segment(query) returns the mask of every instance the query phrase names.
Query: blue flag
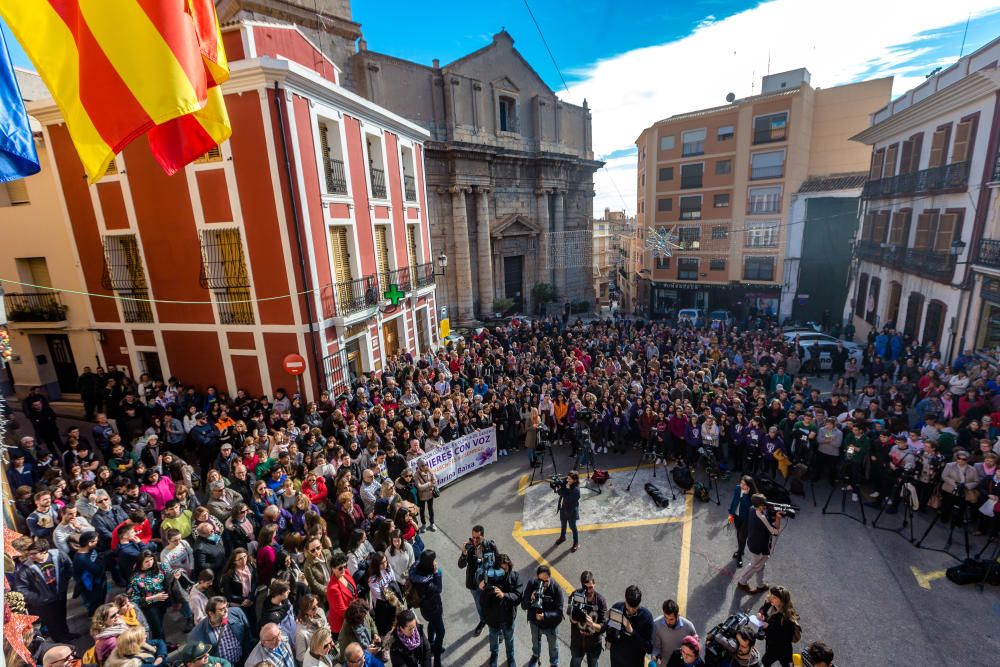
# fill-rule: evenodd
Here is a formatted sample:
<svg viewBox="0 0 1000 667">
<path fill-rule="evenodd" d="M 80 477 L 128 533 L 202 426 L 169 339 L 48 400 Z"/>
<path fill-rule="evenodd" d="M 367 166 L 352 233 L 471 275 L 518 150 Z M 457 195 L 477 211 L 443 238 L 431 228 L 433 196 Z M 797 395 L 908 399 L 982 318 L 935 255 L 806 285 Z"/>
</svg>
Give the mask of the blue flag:
<svg viewBox="0 0 1000 667">
<path fill-rule="evenodd" d="M 40 172 L 39 161 L 31 129 L 2 31 L 0 31 L 0 183 L 19 179 Z"/>
</svg>

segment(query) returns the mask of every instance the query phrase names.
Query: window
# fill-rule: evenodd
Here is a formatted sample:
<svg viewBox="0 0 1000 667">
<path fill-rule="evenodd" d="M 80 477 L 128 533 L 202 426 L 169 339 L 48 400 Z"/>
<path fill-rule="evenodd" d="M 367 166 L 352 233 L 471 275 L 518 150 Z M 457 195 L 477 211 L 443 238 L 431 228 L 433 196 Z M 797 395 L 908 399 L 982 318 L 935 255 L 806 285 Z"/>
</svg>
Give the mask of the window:
<svg viewBox="0 0 1000 667">
<path fill-rule="evenodd" d="M 500 131 L 509 132 L 517 132 L 517 105 L 516 101 L 513 97 L 505 96 L 499 96 L 499 121 Z"/>
<path fill-rule="evenodd" d="M 869 276 L 867 273 L 861 273 L 859 277 L 857 290 L 854 303 L 854 314 L 859 317 L 864 317 L 867 297 L 868 292 Z"/>
<path fill-rule="evenodd" d="M 202 256 L 203 262 L 201 280 L 202 286 L 210 290 L 214 295 L 221 324 L 254 324 L 254 317 L 251 300 L 250 283 L 242 245 L 240 231 L 236 227 L 235 228 L 211 229 L 202 231 Z"/>
<path fill-rule="evenodd" d="M 931 251 L 938 253 L 950 253 L 953 240 L 961 238 L 961 230 L 963 218 L 962 211 L 947 211 L 941 214 L 936 211 L 929 211 L 919 215 L 917 219 L 916 233 L 913 247 L 918 250 Z"/>
<path fill-rule="evenodd" d="M 867 313 L 866 311 L 865 319 L 869 324 L 874 325 L 876 324 L 877 315 L 880 297 L 880 293 L 881 279 L 877 277 L 872 277 L 870 281 L 869 296 L 866 305 Z"/>
<path fill-rule="evenodd" d="M 928 165 L 928 169 L 945 165 L 947 158 L 951 132 L 951 122 L 937 128 L 933 134 Z"/>
<path fill-rule="evenodd" d="M 704 167 L 703 163 L 698 163 L 694 164 L 686 164 L 681 166 L 681 189 L 700 188 L 703 184 L 703 173 Z"/>
<path fill-rule="evenodd" d="M 678 242 L 682 249 L 689 250 L 698 250 L 700 247 L 700 227 L 693 226 L 691 227 L 680 227 L 678 231 Z"/>
<path fill-rule="evenodd" d="M 675 147 L 675 139 L 674 135 L 668 135 L 660 137 L 660 150 L 663 151 L 673 150 Z"/>
<path fill-rule="evenodd" d="M 782 190 L 780 186 L 772 186 L 770 187 L 757 187 L 749 188 L 748 193 L 748 201 L 747 214 L 763 214 L 780 212 L 781 208 L 781 202 Z"/>
<path fill-rule="evenodd" d="M 668 181 L 673 180 L 673 167 L 660 167 L 658 174 L 658 181 Z"/>
<path fill-rule="evenodd" d="M 419 253 L 417 243 L 417 233 L 418 225 L 414 224 L 407 224 L 406 228 L 407 236 L 407 243 L 408 261 L 412 271 L 414 267 L 420 264 L 419 259 Z"/>
<path fill-rule="evenodd" d="M 788 116 L 787 112 L 781 112 L 758 117 L 754 121 L 754 144 L 759 144 L 785 140 L 787 136 L 787 124 Z"/>
<path fill-rule="evenodd" d="M 724 175 L 732 173 L 732 160 L 730 159 L 716 161 L 715 166 L 715 175 Z"/>
<path fill-rule="evenodd" d="M 375 224 L 374 229 L 375 253 L 377 270 L 382 291 L 388 290 L 391 279 L 389 274 L 391 269 L 389 261 L 389 250 L 387 236 L 387 225 L 379 224 Z"/>
<path fill-rule="evenodd" d="M 728 239 L 728 228 L 720 225 L 720 226 L 712 226 L 711 238 L 714 240 L 723 240 Z"/>
<path fill-rule="evenodd" d="M 712 258 L 709 263 L 709 271 L 724 271 L 726 268 L 726 258 Z"/>
<path fill-rule="evenodd" d="M 971 156 L 971 151 L 974 141 L 978 116 L 974 116 L 962 120 L 956 127 L 955 132 L 955 136 L 952 148 L 952 156 L 951 163 L 959 163 L 968 161 Z"/>
<path fill-rule="evenodd" d="M 696 220 L 701 219 L 701 208 L 702 198 L 699 194 L 695 196 L 688 196 L 680 197 L 680 220 Z"/>
<path fill-rule="evenodd" d="M 715 194 L 713 197 L 713 208 L 729 208 L 730 204 L 730 195 L 727 193 L 723 194 Z"/>
<path fill-rule="evenodd" d="M 746 247 L 757 248 L 768 248 L 778 246 L 779 224 L 776 220 L 766 222 L 752 222 L 748 223 L 746 231 L 745 243 Z"/>
<path fill-rule="evenodd" d="M 913 135 L 903 143 L 901 147 L 898 173 L 901 174 L 911 173 L 919 170 L 920 156 L 922 148 L 923 133 L 918 133 Z"/>
<path fill-rule="evenodd" d="M 871 235 L 870 239 L 873 243 L 880 244 L 885 243 L 889 229 L 889 211 L 880 211 L 872 214 L 870 220 L 870 228 L 868 231 Z"/>
<path fill-rule="evenodd" d="M 700 155 L 704 153 L 704 143 L 706 135 L 705 129 L 700 129 L 682 133 L 682 156 Z"/>
<path fill-rule="evenodd" d="M 222 161 L 221 147 L 217 145 L 212 147 L 204 154 L 195 160 L 195 164 L 200 164 L 218 162 Z"/>
<path fill-rule="evenodd" d="M 341 147 L 339 125 L 334 122 L 321 120 L 319 124 L 320 146 L 321 157 L 325 179 L 326 195 L 347 195 L 346 171 Z"/>
<path fill-rule="evenodd" d="M 400 147 L 400 153 L 402 165 L 402 180 L 403 184 L 404 200 L 408 202 L 417 202 L 417 197 L 415 175 L 415 166 L 414 153 L 411 147 L 404 145 Z"/>
<path fill-rule="evenodd" d="M 25 178 L 15 180 L 3 183 L 6 193 L 7 202 L 3 205 L 15 206 L 31 204 L 27 189 Z"/>
<path fill-rule="evenodd" d="M 665 198 L 659 198 L 657 201 L 657 210 L 660 212 L 668 212 L 672 210 L 672 198 L 667 197 Z"/>
<path fill-rule="evenodd" d="M 754 180 L 780 178 L 783 176 L 783 169 L 785 153 L 783 150 L 758 153 L 751 154 L 751 170 L 750 179 Z"/>
<path fill-rule="evenodd" d="M 152 322 L 153 318 L 147 283 L 135 234 L 119 234 L 104 236 L 105 267 L 102 283 L 105 288 L 114 291 L 119 298 L 125 322 Z"/>
<path fill-rule="evenodd" d="M 744 280 L 765 281 L 773 281 L 775 258 L 770 256 L 748 256 L 744 258 Z"/>
<path fill-rule="evenodd" d="M 699 258 L 694 258 L 684 257 L 682 258 L 678 258 L 678 280 L 686 280 L 693 281 L 698 279 L 699 263 Z"/>
<path fill-rule="evenodd" d="M 655 257 L 655 268 L 658 270 L 666 270 L 670 268 L 670 257 Z"/>
<path fill-rule="evenodd" d="M 734 137 L 734 125 L 726 125 L 724 126 L 720 126 L 717 131 L 717 141 L 728 141 Z"/>
<path fill-rule="evenodd" d="M 385 171 L 385 167 L 383 161 L 383 147 L 381 135 L 378 134 L 366 133 L 366 138 L 368 154 L 370 183 L 371 188 L 370 190 L 372 198 L 383 199 L 387 198 L 387 189 Z"/>
</svg>

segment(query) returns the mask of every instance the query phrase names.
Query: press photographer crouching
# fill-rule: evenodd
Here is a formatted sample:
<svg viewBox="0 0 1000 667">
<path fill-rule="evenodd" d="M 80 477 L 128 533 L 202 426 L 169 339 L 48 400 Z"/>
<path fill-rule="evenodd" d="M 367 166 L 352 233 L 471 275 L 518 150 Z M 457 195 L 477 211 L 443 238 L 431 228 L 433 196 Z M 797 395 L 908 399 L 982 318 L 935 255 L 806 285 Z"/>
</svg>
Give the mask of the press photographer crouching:
<svg viewBox="0 0 1000 667">
<path fill-rule="evenodd" d="M 558 642 L 556 630 L 562 619 L 563 597 L 561 588 L 552 583 L 550 569 L 545 565 L 541 565 L 536 568 L 536 578 L 526 590 L 521 604 L 526 611 L 531 634 L 532 654 L 528 664 L 533 667 L 538 664 L 541 650 L 541 637 L 545 636 L 548 646 L 549 667 L 556 667 L 558 663 Z"/>
<path fill-rule="evenodd" d="M 471 538 L 463 547 L 458 562 L 458 568 L 466 568 L 466 587 L 472 595 L 478 615 L 479 621 L 474 631 L 474 636 L 480 636 L 486 626 L 485 616 L 481 603 L 481 583 L 483 576 L 483 570 L 488 559 L 490 568 L 495 563 L 498 552 L 495 543 L 491 540 L 486 540 L 483 526 L 477 525 L 472 528 Z"/>
<path fill-rule="evenodd" d="M 571 658 L 570 667 L 580 667 L 586 657 L 588 667 L 597 667 L 602 650 L 601 635 L 607 615 L 607 604 L 603 596 L 596 591 L 596 580 L 591 571 L 583 571 L 580 577 L 581 587 L 573 592 L 570 597 L 567 612 L 571 625 L 571 637 L 570 644 Z"/>
<path fill-rule="evenodd" d="M 514 625 L 517 608 L 522 598 L 521 586 L 517 572 L 513 571 L 512 560 L 505 554 L 498 554 L 495 566 L 492 561 L 481 569 L 481 578 L 476 586 L 481 594 L 481 604 L 486 624 L 489 628 L 490 667 L 497 667 L 499 654 L 499 642 L 503 639 L 508 666 L 516 664 L 514 654 Z"/>
<path fill-rule="evenodd" d="M 575 552 L 579 549 L 579 539 L 577 527 L 577 521 L 579 517 L 580 487 L 580 480 L 579 475 L 574 469 L 564 477 L 554 476 L 549 484 L 559 496 L 558 509 L 560 518 L 561 532 L 560 536 L 556 542 L 556 546 L 566 541 L 566 530 L 568 524 L 574 540 L 570 551 Z"/>
</svg>

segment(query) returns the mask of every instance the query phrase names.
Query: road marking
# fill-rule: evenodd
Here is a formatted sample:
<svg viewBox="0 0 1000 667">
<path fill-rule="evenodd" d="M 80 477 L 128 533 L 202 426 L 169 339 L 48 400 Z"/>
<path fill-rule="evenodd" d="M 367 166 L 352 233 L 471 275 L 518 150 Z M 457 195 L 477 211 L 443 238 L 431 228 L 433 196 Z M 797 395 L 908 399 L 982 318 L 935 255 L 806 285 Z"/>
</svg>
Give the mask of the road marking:
<svg viewBox="0 0 1000 667">
<path fill-rule="evenodd" d="M 914 566 L 911 566 L 911 570 L 919 585 L 926 590 L 931 590 L 931 583 L 938 579 L 946 578 L 946 570 L 929 571 L 923 572 Z"/>
<path fill-rule="evenodd" d="M 578 525 L 578 531 L 593 531 L 618 528 L 623 528 L 654 525 L 664 524 L 679 523 L 685 521 L 684 517 L 664 517 L 660 518 L 632 520 L 617 522 L 612 522 Z M 554 527 L 552 528 L 544 528 L 524 530 L 520 531 L 523 536 L 539 536 L 560 534 L 562 529 Z"/>
<path fill-rule="evenodd" d="M 528 483 L 530 478 L 530 474 L 523 474 L 519 480 L 518 487 L 518 496 L 523 497 L 528 487 Z"/>
<path fill-rule="evenodd" d="M 676 600 L 680 610 L 680 614 L 684 615 L 688 596 L 689 573 L 692 537 L 693 505 L 693 498 L 685 493 L 684 497 L 686 506 L 683 522 L 680 560 L 677 589 Z"/>
<path fill-rule="evenodd" d="M 555 580 L 567 594 L 570 594 L 576 589 L 566 578 L 531 545 L 527 541 L 522 533 L 522 521 L 515 521 L 512 536 L 518 543 L 538 564 L 547 565 L 550 569 L 550 574 L 553 580 Z"/>
<path fill-rule="evenodd" d="M 523 497 L 529 485 L 530 475 L 526 473 L 521 476 L 518 485 L 518 496 Z M 619 467 L 607 469 L 607 473 L 626 472 L 636 470 L 635 466 L 628 466 L 626 467 Z M 654 466 L 651 464 L 641 464 L 638 469 L 648 469 Z M 547 478 L 541 477 L 534 483 L 548 482 Z"/>
</svg>

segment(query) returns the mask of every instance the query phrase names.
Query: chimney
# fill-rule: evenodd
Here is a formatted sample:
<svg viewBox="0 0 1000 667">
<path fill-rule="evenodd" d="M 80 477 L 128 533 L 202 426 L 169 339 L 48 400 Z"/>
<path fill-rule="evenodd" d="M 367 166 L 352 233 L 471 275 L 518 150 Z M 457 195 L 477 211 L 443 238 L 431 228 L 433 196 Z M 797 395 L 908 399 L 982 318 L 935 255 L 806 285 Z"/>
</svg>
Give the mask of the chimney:
<svg viewBox="0 0 1000 667">
<path fill-rule="evenodd" d="M 436 58 L 432 60 L 432 66 L 435 70 L 440 68 L 440 63 L 439 59 Z"/>
</svg>

